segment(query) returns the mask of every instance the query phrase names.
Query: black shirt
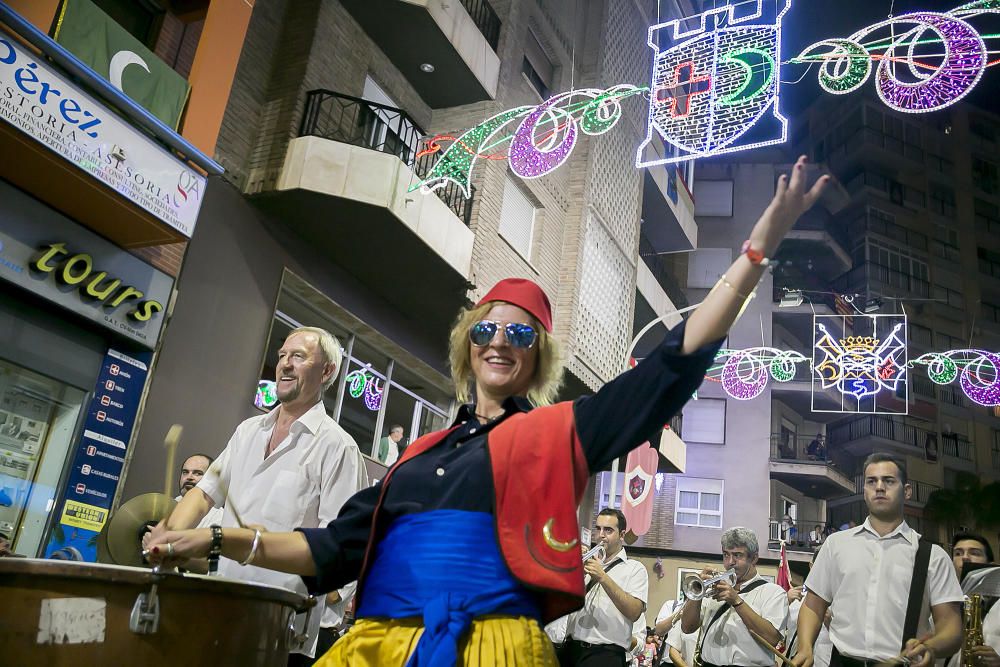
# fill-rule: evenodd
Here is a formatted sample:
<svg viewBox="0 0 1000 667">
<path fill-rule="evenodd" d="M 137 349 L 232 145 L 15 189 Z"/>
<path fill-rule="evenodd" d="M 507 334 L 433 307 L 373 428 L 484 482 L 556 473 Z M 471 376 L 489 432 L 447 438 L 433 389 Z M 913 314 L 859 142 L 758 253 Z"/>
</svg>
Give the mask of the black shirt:
<svg viewBox="0 0 1000 667">
<path fill-rule="evenodd" d="M 590 471 L 597 471 L 659 433 L 698 388 L 722 341 L 712 343 L 689 355 L 679 354 L 684 332 L 684 323 L 672 330 L 654 352 L 635 367 L 604 385 L 596 394 L 576 399 L 574 406 L 576 428 Z M 473 405 L 462 405 L 452 426 L 456 428 L 437 446 L 396 466 L 380 512 L 380 531 L 396 518 L 407 514 L 446 509 L 494 513 L 494 487 L 487 449 L 488 433 L 511 415 L 532 409 L 524 398 L 512 397 L 503 403 L 504 415 L 483 425 L 475 418 Z M 299 529 L 305 534 L 316 565 L 317 579 L 305 578 L 311 591 L 328 592 L 358 578 L 376 506 L 383 487 L 381 482 L 354 495 L 343 507 L 337 519 L 324 528 Z"/>
</svg>

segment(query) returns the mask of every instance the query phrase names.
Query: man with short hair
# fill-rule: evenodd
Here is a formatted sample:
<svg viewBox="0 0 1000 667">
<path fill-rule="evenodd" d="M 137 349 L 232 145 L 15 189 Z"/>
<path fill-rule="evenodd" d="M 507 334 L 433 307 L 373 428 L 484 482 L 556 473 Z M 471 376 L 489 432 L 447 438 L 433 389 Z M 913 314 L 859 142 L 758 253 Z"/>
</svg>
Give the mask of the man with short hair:
<svg viewBox="0 0 1000 667">
<path fill-rule="evenodd" d="M 689 600 L 682 613 L 682 631 L 688 633 L 701 630 L 700 645 L 695 655 L 707 667 L 735 666 L 750 667 L 773 667 L 775 659 L 774 653 L 763 645 L 754 635 L 774 646 L 781 641 L 788 605 L 784 589 L 763 579 L 757 571 L 756 565 L 759 557 L 759 544 L 755 533 L 746 527 L 734 527 L 724 532 L 721 539 L 724 570 L 735 570 L 735 585 L 724 579 L 718 582 L 699 600 Z M 702 579 L 706 580 L 716 575 L 714 571 L 707 569 L 701 572 Z"/>
<path fill-rule="evenodd" d="M 179 495 L 174 498 L 178 503 L 190 490 L 196 487 L 214 460 L 210 455 L 198 453 L 188 457 L 182 464 L 179 481 Z M 213 506 L 205 515 L 196 527 L 201 528 L 209 527 L 213 525 L 221 525 L 223 510 L 222 506 Z"/>
<path fill-rule="evenodd" d="M 994 557 L 992 549 L 987 539 L 981 535 L 965 532 L 954 534 L 952 541 L 951 552 L 957 575 L 961 577 L 964 564 L 969 563 L 983 564 L 993 562 Z"/>
<path fill-rule="evenodd" d="M 904 501 L 911 496 L 904 462 L 888 454 L 874 453 L 864 463 L 864 499 L 870 515 L 861 526 L 833 534 L 826 540 L 805 582 L 809 592 L 799 613 L 798 628 L 799 650 L 792 660 L 796 667 L 811 667 L 813 663 L 813 646 L 827 609 L 833 610 L 829 633 L 834 647 L 830 667 L 863 667 L 868 664 L 905 658 L 914 667 L 929 667 L 936 658 L 953 655 L 961 643 L 962 624 L 959 604 L 964 598 L 952 565 L 943 549 L 935 545 L 930 546 L 924 598 L 929 604 L 934 630 L 925 627 L 928 615 L 923 603 L 915 617 L 922 622 L 912 631 L 903 626 L 921 537 L 907 525 L 903 516 Z"/>
<path fill-rule="evenodd" d="M 339 374 L 342 357 L 338 340 L 324 329 L 303 326 L 292 331 L 279 349 L 276 367 L 276 388 L 279 406 L 266 415 L 258 415 L 240 423 L 226 447 L 194 489 L 184 495 L 172 515 L 154 531 L 189 529 L 196 526 L 213 506 L 225 506 L 221 526 L 261 526 L 269 531 L 289 531 L 298 527 L 322 527 L 336 517 L 345 501 L 368 484 L 366 469 L 357 444 L 327 413 L 321 397 Z M 300 576 L 244 565 L 222 557 L 218 574 L 231 578 L 283 587 L 305 595 L 308 591 Z M 324 607 L 322 598 L 311 614 L 307 646 L 289 657 L 289 665 L 311 664 L 318 630 Z M 304 615 L 297 616 L 297 632 L 303 632 Z"/>
<path fill-rule="evenodd" d="M 630 646 L 636 621 L 644 614 L 648 592 L 648 575 L 641 561 L 628 559 L 623 544 L 623 535 L 627 529 L 626 518 L 619 509 L 603 508 L 598 515 L 594 532 L 606 548 L 604 561 L 593 557 L 585 562 L 585 580 L 586 590 L 584 607 L 567 618 L 568 634 L 560 659 L 562 667 L 623 667 L 626 663 L 626 653 Z"/>
<path fill-rule="evenodd" d="M 957 575 L 961 577 L 965 563 L 980 564 L 992 563 L 994 558 L 992 549 L 987 539 L 980 535 L 967 532 L 954 534 L 952 541 L 952 555 Z M 1000 605 L 993 602 L 992 606 L 984 604 L 989 609 L 984 612 L 982 623 L 983 644 L 973 648 L 979 667 L 1000 667 Z M 957 653 L 948 663 L 949 667 L 960 665 L 960 653 Z M 988 602 L 984 597 L 983 602 Z"/>
<path fill-rule="evenodd" d="M 404 433 L 403 425 L 393 424 L 390 428 L 387 436 L 381 438 L 377 447 L 376 456 L 376 460 L 390 468 L 399 457 L 398 443 L 402 440 Z"/>
</svg>

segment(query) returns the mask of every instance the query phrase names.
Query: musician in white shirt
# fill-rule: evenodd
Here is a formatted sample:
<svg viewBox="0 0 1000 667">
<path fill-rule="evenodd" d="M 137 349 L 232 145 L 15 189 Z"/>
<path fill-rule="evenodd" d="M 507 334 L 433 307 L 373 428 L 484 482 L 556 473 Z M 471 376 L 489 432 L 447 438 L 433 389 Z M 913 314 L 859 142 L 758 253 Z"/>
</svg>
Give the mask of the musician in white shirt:
<svg viewBox="0 0 1000 667">
<path fill-rule="evenodd" d="M 969 533 L 958 533 L 952 537 L 952 556 L 957 575 L 961 577 L 965 563 L 984 564 L 993 562 L 993 551 L 987 539 L 980 535 Z M 1000 604 L 994 603 L 982 619 L 983 644 L 973 648 L 979 667 L 1000 667 L 1000 656 L 997 651 L 1000 647 Z M 952 665 L 959 665 L 959 653 L 947 664 Z"/>
<path fill-rule="evenodd" d="M 774 654 L 753 636 L 752 632 L 773 646 L 780 643 L 787 614 L 786 592 L 779 586 L 764 580 L 757 572 L 756 565 L 759 555 L 758 541 L 754 532 L 748 528 L 736 527 L 724 532 L 721 538 L 724 570 L 735 570 L 735 586 L 724 580 L 717 582 L 709 593 L 701 600 L 689 600 L 682 613 L 682 632 L 692 633 L 702 628 L 700 655 L 701 661 L 706 667 L 730 665 L 745 667 L 772 667 L 775 662 Z M 705 569 L 701 574 L 702 579 L 710 579 L 716 573 Z"/>
<path fill-rule="evenodd" d="M 934 623 L 933 635 L 919 625 L 913 637 L 903 637 L 906 610 L 920 536 L 903 521 L 903 505 L 911 493 L 904 462 L 888 454 L 874 453 L 866 459 L 864 467 L 864 498 L 870 514 L 862 526 L 835 533 L 826 540 L 806 581 L 809 593 L 799 613 L 798 630 L 799 649 L 793 659 L 795 667 L 812 667 L 814 643 L 827 608 L 832 608 L 830 635 L 834 646 L 831 667 L 856 667 L 867 662 L 892 660 L 901 654 L 915 667 L 928 667 L 936 658 L 952 655 L 960 646 L 962 625 L 958 603 L 964 599 L 954 569 L 943 549 L 931 546 L 925 595 Z"/>
</svg>

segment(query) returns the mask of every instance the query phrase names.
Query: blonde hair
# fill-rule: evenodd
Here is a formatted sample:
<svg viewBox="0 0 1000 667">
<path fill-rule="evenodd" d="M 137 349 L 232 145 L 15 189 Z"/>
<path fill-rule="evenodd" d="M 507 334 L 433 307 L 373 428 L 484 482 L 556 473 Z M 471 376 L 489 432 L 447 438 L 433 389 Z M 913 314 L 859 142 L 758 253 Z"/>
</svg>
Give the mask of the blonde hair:
<svg viewBox="0 0 1000 667">
<path fill-rule="evenodd" d="M 484 319 L 496 303 L 507 303 L 500 301 L 491 301 L 470 309 L 461 311 L 450 333 L 449 340 L 449 360 L 452 379 L 456 389 L 456 398 L 461 403 L 467 403 L 471 401 L 474 379 L 472 371 L 469 331 L 474 324 Z M 555 399 L 563 380 L 563 369 L 559 343 L 553 336 L 543 329 L 535 318 L 531 316 L 531 323 L 539 335 L 536 342 L 537 351 L 535 372 L 532 385 L 525 396 L 534 407 L 551 404 Z"/>
<path fill-rule="evenodd" d="M 303 333 L 310 333 L 316 335 L 318 340 L 318 346 L 322 352 L 326 362 L 334 365 L 335 369 L 331 376 L 323 385 L 324 390 L 328 389 L 335 381 L 339 375 L 342 362 L 342 348 L 337 338 L 327 330 L 317 327 L 306 326 L 296 328 L 289 333 L 288 338 L 296 334 Z"/>
</svg>

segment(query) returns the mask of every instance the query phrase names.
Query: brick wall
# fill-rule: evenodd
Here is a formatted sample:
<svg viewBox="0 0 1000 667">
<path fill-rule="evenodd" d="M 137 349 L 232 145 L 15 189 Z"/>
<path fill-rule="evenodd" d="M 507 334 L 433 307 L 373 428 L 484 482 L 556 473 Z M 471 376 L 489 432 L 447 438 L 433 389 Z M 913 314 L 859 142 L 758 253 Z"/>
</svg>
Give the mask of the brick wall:
<svg viewBox="0 0 1000 667">
<path fill-rule="evenodd" d="M 181 242 L 171 244 L 132 249 L 128 251 L 135 256 L 152 265 L 156 268 L 176 278 L 179 274 L 185 251 L 189 242 Z"/>
</svg>

